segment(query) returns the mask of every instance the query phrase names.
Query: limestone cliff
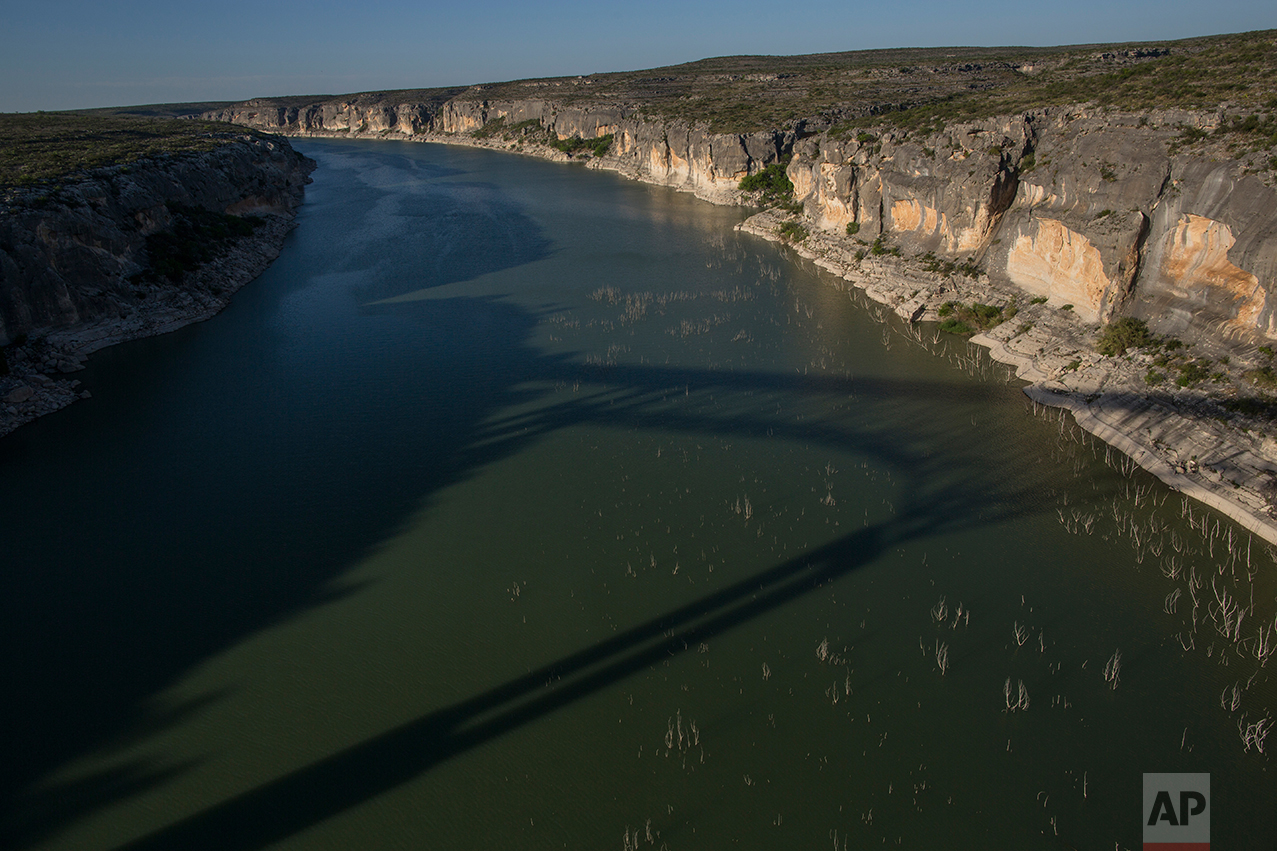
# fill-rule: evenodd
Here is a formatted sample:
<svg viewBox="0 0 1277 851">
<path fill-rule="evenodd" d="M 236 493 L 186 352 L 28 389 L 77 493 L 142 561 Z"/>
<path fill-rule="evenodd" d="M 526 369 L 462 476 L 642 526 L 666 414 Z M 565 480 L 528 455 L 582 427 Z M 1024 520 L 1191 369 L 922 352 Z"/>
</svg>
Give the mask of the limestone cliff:
<svg viewBox="0 0 1277 851">
<path fill-rule="evenodd" d="M 1220 116 L 1200 112 L 1152 111 L 1126 114 L 1074 108 L 1052 108 L 955 126 L 924 135 L 885 130 L 838 137 L 814 119 L 771 131 L 743 134 L 713 133 L 703 124 L 652 118 L 636 107 L 539 99 L 484 100 L 481 88 L 409 102 L 362 95 L 287 106 L 256 100 L 204 116 L 283 134 L 462 142 L 562 157 L 547 141 L 611 136 L 611 147 L 590 165 L 618 171 L 634 179 L 680 188 L 717 203 L 740 203 L 739 180 L 789 156 L 788 175 L 812 225 L 838 234 L 854 223 L 861 241 L 882 239 L 907 251 L 978 263 L 988 275 L 1059 307 L 1067 304 L 1085 321 L 1101 323 L 1123 314 L 1146 319 L 1156 331 L 1194 340 L 1241 346 L 1277 337 L 1271 294 L 1277 281 L 1277 193 L 1236 160 L 1172 152 L 1186 126 L 1210 132 Z"/>
<path fill-rule="evenodd" d="M 57 331 L 105 319 L 119 319 L 149 310 L 182 287 L 138 277 L 149 268 L 146 237 L 171 228 L 177 206 L 233 214 L 273 214 L 291 219 L 314 164 L 297 154 L 285 140 L 247 136 L 209 151 L 161 158 L 103 170 L 50 191 L 41 189 L 18 194 L 0 209 L 0 346 L 20 337 L 43 337 Z"/>
<path fill-rule="evenodd" d="M 1277 119 L 1277 98 L 1244 116 L 1221 109 L 1144 109 L 1069 105 L 1035 106 L 977 120 L 891 120 L 909 104 L 860 102 L 860 112 L 792 118 L 767 131 L 729 133 L 686 116 L 714 98 L 710 82 L 690 95 L 678 80 L 644 75 L 633 87 L 670 88 L 665 101 L 616 100 L 570 92 L 592 80 L 531 81 L 443 93 L 413 102 L 404 92 L 354 96 L 300 104 L 250 103 L 205 116 L 286 134 L 409 139 L 485 146 L 555 158 L 574 158 L 648 182 L 673 186 L 717 203 L 747 203 L 738 181 L 774 163 L 785 163 L 797 211 L 781 207 L 750 218 L 743 229 L 773 239 L 800 238 L 794 249 L 914 322 L 977 301 L 1015 319 L 974 338 L 1031 383 L 1025 392 L 1038 402 L 1070 409 L 1080 423 L 1180 490 L 1222 510 L 1277 544 L 1277 440 L 1270 436 L 1277 406 L 1266 394 L 1277 368 L 1269 342 L 1277 338 Z M 848 70 L 845 78 L 858 86 L 928 76 L 964 80 L 967 73 L 1013 74 L 1010 85 L 1041 70 L 1020 64 L 1010 68 L 974 65 Z M 1104 357 L 1095 349 L 1099 329 L 1123 316 L 1144 320 L 1160 341 L 1125 357 Z M 1164 51 L 1115 54 L 1128 68 Z M 603 139 L 589 154 L 564 141 Z M 1185 72 L 1168 64 L 1167 86 L 1179 85 Z M 1277 55 L 1277 40 L 1259 33 L 1254 39 Z M 545 96 L 497 97 L 541 86 Z M 1204 64 L 1219 86 L 1232 85 L 1218 68 Z M 1136 76 L 1113 73 L 1104 79 L 1121 86 Z M 1236 145 L 1228 140 L 1236 127 L 1252 134 Z"/>
<path fill-rule="evenodd" d="M 85 355 L 114 343 L 167 332 L 212 316 L 226 305 L 233 292 L 260 274 L 278 254 L 315 163 L 297 154 L 285 140 L 252 135 L 219 144 L 210 151 L 156 157 L 98 170 L 57 187 L 11 192 L 0 212 L 0 435 L 89 394 L 75 381 L 58 375 L 79 370 Z M 230 232 L 216 239 L 217 247 L 202 246 L 190 268 L 155 270 L 151 238 L 193 221 L 208 220 Z M 255 215 L 256 225 L 229 217 Z M 206 237 L 207 229 L 191 233 Z"/>
<path fill-rule="evenodd" d="M 1234 161 L 1170 153 L 1186 122 L 1202 123 L 1212 117 L 1180 113 L 1104 114 L 1062 109 L 952 127 L 927 136 L 861 135 L 859 141 L 818 137 L 800 142 L 788 169 L 807 216 L 824 230 L 839 231 L 855 221 L 861 240 L 880 238 L 907 250 L 977 261 L 990 278 L 1011 283 L 1031 297 L 1044 297 L 1055 306 L 1069 305 L 1084 321 L 1105 322 L 1121 314 L 1146 319 L 1154 330 L 1194 340 L 1247 344 L 1277 338 L 1271 297 L 1277 284 L 1277 193 Z"/>
<path fill-rule="evenodd" d="M 601 105 L 566 105 L 543 99 L 501 101 L 469 95 L 388 106 L 384 101 L 359 96 L 324 100 L 309 104 L 285 106 L 259 100 L 208 113 L 204 117 L 287 135 L 356 138 L 389 138 L 480 143 L 502 148 L 533 149 L 553 155 L 545 140 L 592 139 L 610 135 L 614 141 L 607 155 L 599 164 L 640 180 L 686 190 L 715 203 L 738 203 L 740 179 L 782 158 L 793 147 L 799 128 L 743 134 L 711 133 L 703 124 L 647 120 L 633 107 Z M 482 131 L 499 126 L 505 133 Z"/>
</svg>

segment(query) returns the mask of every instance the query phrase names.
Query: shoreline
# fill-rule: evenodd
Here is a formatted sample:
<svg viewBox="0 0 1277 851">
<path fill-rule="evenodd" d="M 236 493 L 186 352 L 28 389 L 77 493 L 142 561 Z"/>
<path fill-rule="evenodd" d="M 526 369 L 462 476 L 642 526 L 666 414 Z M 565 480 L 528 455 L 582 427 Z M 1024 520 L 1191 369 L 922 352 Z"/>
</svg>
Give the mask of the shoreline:
<svg viewBox="0 0 1277 851">
<path fill-rule="evenodd" d="M 1094 330 L 1069 313 L 1043 304 L 1021 307 L 1016 315 L 1025 331 L 1012 319 L 968 339 L 986 350 L 994 361 L 1014 367 L 1016 377 L 1029 383 L 1022 390 L 1036 404 L 1068 410 L 1078 426 L 1119 451 L 1171 488 L 1224 514 L 1269 544 L 1277 544 L 1277 528 L 1266 493 L 1274 490 L 1277 441 L 1243 435 L 1219 422 L 1205 394 L 1191 390 L 1151 392 L 1141 384 L 1150 357 L 1134 353 L 1128 359 L 1098 356 L 1092 344 Z M 947 278 L 916 268 L 910 261 L 889 256 L 857 259 L 843 239 L 815 229 L 799 244 L 782 238 L 776 229 L 792 217 L 763 210 L 736 227 L 740 231 L 789 246 L 796 253 L 842 279 L 911 324 L 922 320 L 939 321 L 938 309 L 946 300 L 1004 302 L 1025 294 L 1009 286 Z"/>
<path fill-rule="evenodd" d="M 1016 377 L 1029 383 L 1022 391 L 1036 404 L 1067 410 L 1080 427 L 1123 454 L 1171 488 L 1226 515 L 1268 543 L 1277 545 L 1277 439 L 1222 425 L 1205 394 L 1192 390 L 1150 392 L 1140 378 L 1150 363 L 1146 354 L 1113 359 L 1099 356 L 1092 346 L 1095 330 L 1070 313 L 1043 304 L 1020 306 L 1018 332 L 1009 320 L 969 339 L 987 350 L 993 360 L 1014 367 Z M 269 224 L 193 274 L 185 287 L 144 312 L 51 333 L 42 362 L 11 362 L 10 389 L 16 382 L 32 391 L 17 407 L 9 399 L 13 388 L 0 397 L 0 438 L 29 421 L 89 396 L 74 379 L 51 379 L 45 371 L 72 372 L 82 368 L 83 357 L 109 345 L 161 334 L 210 318 L 226 306 L 232 294 L 257 277 L 279 255 L 284 238 L 295 225 L 294 216 L 271 215 Z M 852 241 L 814 227 L 801 243 L 781 238 L 776 229 L 794 217 L 766 209 L 736 226 L 738 231 L 788 245 L 798 254 L 845 281 L 908 322 L 939 319 L 937 308 L 946 301 L 1009 303 L 1027 294 L 1013 286 L 926 271 L 904 258 L 889 256 L 856 258 Z M 391 136 L 385 133 L 301 132 L 280 134 L 288 138 L 433 143 L 486 149 L 614 172 L 626 178 L 691 193 L 705 201 L 724 206 L 741 206 L 739 191 L 706 193 L 696 187 L 646 180 L 641 172 L 596 157 L 575 158 L 546 145 L 436 133 Z"/>
<path fill-rule="evenodd" d="M 257 278 L 280 255 L 286 237 L 296 225 L 295 216 L 272 213 L 263 215 L 265 222 L 250 235 L 241 238 L 222 255 L 187 274 L 180 287 L 154 287 L 143 307 L 125 316 L 100 320 L 54 331 L 34 341 L 9 349 L 9 374 L 0 380 L 0 439 L 34 420 L 92 396 L 79 380 L 63 376 L 84 369 L 84 360 L 92 353 L 112 345 L 160 335 L 212 318 L 229 304 L 233 294 Z"/>
</svg>

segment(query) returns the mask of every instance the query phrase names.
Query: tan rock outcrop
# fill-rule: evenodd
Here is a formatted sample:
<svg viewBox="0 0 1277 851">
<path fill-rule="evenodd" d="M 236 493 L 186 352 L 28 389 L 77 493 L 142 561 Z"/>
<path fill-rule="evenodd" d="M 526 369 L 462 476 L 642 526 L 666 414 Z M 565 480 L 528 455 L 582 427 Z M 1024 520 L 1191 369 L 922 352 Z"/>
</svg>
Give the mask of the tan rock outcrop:
<svg viewBox="0 0 1277 851">
<path fill-rule="evenodd" d="M 1202 296 L 1205 300 L 1225 304 L 1232 300 L 1236 317 L 1230 321 L 1241 329 L 1254 329 L 1264 308 L 1266 297 L 1256 276 L 1239 268 L 1228 260 L 1228 252 L 1237 242 L 1226 224 L 1202 216 L 1183 214 L 1174 230 L 1166 235 L 1159 274 L 1163 280 L 1187 293 L 1199 288 L 1210 288 Z"/>
<path fill-rule="evenodd" d="M 1087 321 L 1097 321 L 1110 283 L 1104 271 L 1104 265 L 1099 250 L 1085 237 L 1053 219 L 1040 218 L 1035 220 L 1036 232 L 1017 234 L 1006 259 L 1005 272 L 1010 281 L 1030 293 L 1044 297 L 1057 306 L 1071 303 L 1079 316 Z"/>
</svg>

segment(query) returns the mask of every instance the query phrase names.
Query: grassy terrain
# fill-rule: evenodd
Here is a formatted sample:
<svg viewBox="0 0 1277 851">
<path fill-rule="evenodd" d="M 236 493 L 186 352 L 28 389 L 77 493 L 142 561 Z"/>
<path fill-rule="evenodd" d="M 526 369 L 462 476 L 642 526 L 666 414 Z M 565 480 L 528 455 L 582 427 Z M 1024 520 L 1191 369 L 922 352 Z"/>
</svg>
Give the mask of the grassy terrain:
<svg viewBox="0 0 1277 851">
<path fill-rule="evenodd" d="M 68 113 L 87 116 L 108 117 L 182 118 L 194 118 L 203 113 L 235 105 L 234 101 L 213 101 L 204 102 L 155 104 L 121 107 L 111 107 L 68 111 Z"/>
<path fill-rule="evenodd" d="M 463 101 L 511 101 L 539 99 L 565 106 L 608 106 L 631 110 L 650 118 L 708 124 L 713 132 L 750 132 L 786 128 L 803 119 L 848 135 L 867 125 L 894 125 L 906 130 L 933 130 L 950 123 L 1052 105 L 1084 103 L 1127 109 L 1159 107 L 1215 108 L 1228 103 L 1240 113 L 1277 109 L 1277 30 L 1165 42 L 1049 47 L 969 47 L 878 50 L 796 56 L 730 56 L 647 70 L 481 84 L 462 88 L 405 90 L 344 95 L 262 99 L 272 106 L 303 106 L 332 100 L 364 105 L 414 103 L 439 106 L 452 97 Z"/>
<path fill-rule="evenodd" d="M 939 92 L 918 101 L 843 122 L 835 130 L 849 136 L 857 126 L 886 123 L 906 130 L 937 131 L 948 123 L 1016 113 L 1041 107 L 1088 103 L 1101 107 L 1135 111 L 1153 108 L 1216 109 L 1226 105 L 1255 119 L 1238 118 L 1237 132 L 1272 134 L 1271 117 L 1264 123 L 1258 113 L 1277 110 L 1277 30 L 1153 44 L 1110 47 L 1097 52 L 1077 50 L 1028 73 L 1018 71 L 1002 85 L 985 91 L 952 94 Z"/>
<path fill-rule="evenodd" d="M 200 121 L 144 118 L 66 113 L 30 113 L 26 114 L 0 114 L 0 190 L 44 184 L 52 184 L 78 172 L 110 165 L 128 164 L 150 156 L 210 150 L 228 141 L 253 132 L 241 127 Z"/>
<path fill-rule="evenodd" d="M 720 57 L 656 69 L 482 84 L 462 89 L 411 90 L 342 96 L 342 101 L 440 103 L 449 98 L 473 101 L 542 99 L 567 106 L 614 106 L 659 119 L 707 123 L 714 132 L 749 132 L 783 128 L 805 118 L 854 136 L 854 127 L 888 123 L 909 130 L 937 129 L 946 123 L 1053 105 L 1084 103 L 1127 109 L 1160 107 L 1213 108 L 1232 103 L 1239 111 L 1272 110 L 1277 91 L 1277 30 L 1164 42 L 1055 47 L 947 48 L 878 50 L 785 57 L 751 56 Z M 271 100 L 317 102 L 326 98 Z"/>
<path fill-rule="evenodd" d="M 1054 105 L 1083 104 L 1133 110 L 1161 107 L 1225 110 L 1228 116 L 1214 133 L 1186 127 L 1178 147 L 1215 143 L 1233 157 L 1258 151 L 1261 164 L 1277 147 L 1277 30 L 1167 42 L 1039 48 L 938 48 L 862 51 L 787 57 L 757 56 L 720 57 L 656 69 L 445 88 L 369 92 L 339 96 L 295 96 L 257 99 L 261 106 L 302 107 L 333 101 L 366 107 L 417 104 L 436 110 L 449 100 L 519 100 L 537 98 L 563 106 L 614 106 L 656 119 L 705 124 L 714 132 L 749 132 L 788 128 L 805 119 L 813 130 L 829 126 L 835 138 L 868 137 L 866 127 L 893 127 L 906 132 L 934 132 L 950 123 Z M 230 106 L 223 103 L 154 105 L 64 113 L 0 115 L 0 191 L 60 181 L 72 174 L 100 166 L 125 164 L 156 154 L 207 150 L 246 130 L 206 122 L 173 119 Z M 539 128 L 520 126 L 483 128 L 480 133 L 534 137 Z M 587 139 L 557 143 L 571 154 L 590 146 Z"/>
</svg>

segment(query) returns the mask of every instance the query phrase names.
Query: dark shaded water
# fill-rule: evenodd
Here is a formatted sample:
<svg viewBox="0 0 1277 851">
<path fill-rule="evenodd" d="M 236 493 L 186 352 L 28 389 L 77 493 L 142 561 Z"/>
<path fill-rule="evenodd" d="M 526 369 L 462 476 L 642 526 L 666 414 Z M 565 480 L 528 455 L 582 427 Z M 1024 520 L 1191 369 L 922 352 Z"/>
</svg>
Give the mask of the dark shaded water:
<svg viewBox="0 0 1277 851">
<path fill-rule="evenodd" d="M 602 174 L 482 151 L 389 143 L 302 143 L 321 165 L 285 254 L 218 318 L 175 334 L 98 353 L 83 378 L 95 397 L 0 440 L 7 752 L 3 770 L 5 847 L 77 849 L 811 847 L 1137 847 L 1142 771 L 1211 771 L 1218 844 L 1270 848 L 1277 833 L 1270 754 L 1246 749 L 1239 731 L 1277 709 L 1260 639 L 1274 617 L 1274 566 L 1263 546 L 1222 522 L 1139 474 L 1127 478 L 1104 463 L 1105 449 L 1031 410 L 1004 372 L 955 339 L 914 338 L 778 248 L 732 232 L 743 213 Z M 1250 607 L 1238 636 L 1222 636 L 1219 592 Z M 1120 651 L 1116 689 L 1104 670 Z"/>
</svg>

